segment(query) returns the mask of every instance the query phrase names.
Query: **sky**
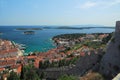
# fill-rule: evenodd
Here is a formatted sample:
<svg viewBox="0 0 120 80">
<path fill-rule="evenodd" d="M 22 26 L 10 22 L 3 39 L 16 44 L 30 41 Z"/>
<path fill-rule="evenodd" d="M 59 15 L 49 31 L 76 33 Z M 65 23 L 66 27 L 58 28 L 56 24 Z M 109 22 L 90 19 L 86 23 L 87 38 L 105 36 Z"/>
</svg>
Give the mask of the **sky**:
<svg viewBox="0 0 120 80">
<path fill-rule="evenodd" d="M 0 0 L 0 25 L 79 25 L 90 24 L 103 25 L 110 26 L 114 26 L 116 21 L 119 20 L 120 20 L 120 0 Z"/>
</svg>

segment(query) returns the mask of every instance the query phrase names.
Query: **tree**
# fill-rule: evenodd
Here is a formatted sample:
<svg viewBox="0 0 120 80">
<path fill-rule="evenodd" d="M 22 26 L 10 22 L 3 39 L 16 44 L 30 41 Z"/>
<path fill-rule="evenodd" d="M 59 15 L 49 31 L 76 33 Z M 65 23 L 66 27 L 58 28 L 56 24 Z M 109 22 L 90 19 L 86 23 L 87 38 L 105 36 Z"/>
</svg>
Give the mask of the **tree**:
<svg viewBox="0 0 120 80">
<path fill-rule="evenodd" d="M 35 70 L 30 70 L 30 71 L 25 73 L 26 77 L 24 77 L 24 80 L 40 80 L 39 76 L 38 75 Z"/>
<path fill-rule="evenodd" d="M 38 75 L 36 70 L 33 65 L 26 65 L 28 66 L 24 66 L 22 70 L 21 79 L 24 80 L 40 80 L 39 76 Z"/>
<path fill-rule="evenodd" d="M 17 75 L 18 74 L 12 71 L 11 73 L 10 71 L 10 74 L 7 80 L 20 80 L 20 77 Z"/>
<path fill-rule="evenodd" d="M 111 37 L 113 36 L 113 33 L 110 34 L 106 37 L 102 39 L 102 42 L 105 44 L 112 38 L 112 40 L 114 43 L 114 38 Z"/>
<path fill-rule="evenodd" d="M 43 72 L 40 74 L 40 78 L 43 79 L 45 75 L 45 72 Z"/>
</svg>

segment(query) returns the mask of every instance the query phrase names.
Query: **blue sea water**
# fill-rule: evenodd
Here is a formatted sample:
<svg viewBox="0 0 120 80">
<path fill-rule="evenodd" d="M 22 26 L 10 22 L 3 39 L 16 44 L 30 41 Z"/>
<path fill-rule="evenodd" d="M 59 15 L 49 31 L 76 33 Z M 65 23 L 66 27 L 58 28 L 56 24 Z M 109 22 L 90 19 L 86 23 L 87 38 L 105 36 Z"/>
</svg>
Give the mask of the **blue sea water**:
<svg viewBox="0 0 120 80">
<path fill-rule="evenodd" d="M 5 39 L 11 40 L 17 43 L 24 44 L 28 47 L 26 48 L 25 52 L 27 53 L 31 52 L 36 51 L 44 52 L 50 49 L 55 47 L 55 45 L 54 45 L 52 40 L 51 40 L 53 36 L 61 34 L 72 33 L 109 33 L 114 31 L 114 29 L 108 28 L 97 28 L 85 29 L 79 30 L 81 29 L 50 29 L 36 30 L 34 35 L 27 35 L 23 34 L 23 31 L 14 30 L 17 28 L 23 28 L 21 27 L 28 28 L 34 28 L 39 26 L 0 26 L 0 32 L 4 33 L 1 36 L 0 34 L 0 38 Z"/>
</svg>

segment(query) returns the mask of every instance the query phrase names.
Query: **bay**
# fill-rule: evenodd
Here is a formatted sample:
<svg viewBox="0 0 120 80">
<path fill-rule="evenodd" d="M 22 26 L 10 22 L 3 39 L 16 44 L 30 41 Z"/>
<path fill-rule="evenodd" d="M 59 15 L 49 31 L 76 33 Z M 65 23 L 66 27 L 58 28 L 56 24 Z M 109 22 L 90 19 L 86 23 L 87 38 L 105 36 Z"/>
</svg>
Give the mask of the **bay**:
<svg viewBox="0 0 120 80">
<path fill-rule="evenodd" d="M 83 29 L 50 29 L 36 30 L 34 35 L 27 35 L 23 34 L 23 31 L 19 31 L 15 29 L 18 28 L 39 28 L 37 27 L 44 28 L 41 26 L 0 26 L 0 32 L 4 33 L 1 36 L 0 34 L 0 38 L 5 39 L 6 39 L 16 42 L 16 43 L 25 44 L 27 47 L 25 51 L 25 53 L 27 53 L 35 51 L 45 52 L 53 48 L 55 48 L 55 46 L 52 40 L 52 37 L 58 35 L 62 34 L 77 33 L 110 33 L 114 31 L 114 29 L 110 28 L 99 28 Z"/>
</svg>

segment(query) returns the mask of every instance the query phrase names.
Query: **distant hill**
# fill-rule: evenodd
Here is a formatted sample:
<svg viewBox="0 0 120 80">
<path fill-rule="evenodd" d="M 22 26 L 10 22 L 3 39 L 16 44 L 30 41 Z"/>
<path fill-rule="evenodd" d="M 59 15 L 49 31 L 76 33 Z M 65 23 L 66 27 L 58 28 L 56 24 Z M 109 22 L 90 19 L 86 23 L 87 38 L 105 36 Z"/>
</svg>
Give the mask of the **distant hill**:
<svg viewBox="0 0 120 80">
<path fill-rule="evenodd" d="M 98 28 L 106 28 L 109 29 L 107 28 L 115 29 L 115 27 L 74 27 L 64 26 L 60 26 L 62 27 L 58 27 L 54 29 L 85 29 Z"/>
<path fill-rule="evenodd" d="M 100 25 L 71 25 L 69 26 L 46 26 L 42 28 L 45 29 L 85 29 L 98 28 L 104 28 L 107 29 L 105 28 L 109 29 L 107 28 L 114 29 L 116 28 L 114 27 L 110 26 L 112 27 Z"/>
</svg>

